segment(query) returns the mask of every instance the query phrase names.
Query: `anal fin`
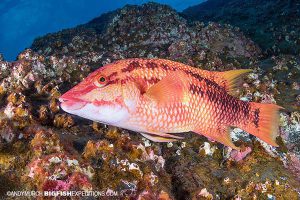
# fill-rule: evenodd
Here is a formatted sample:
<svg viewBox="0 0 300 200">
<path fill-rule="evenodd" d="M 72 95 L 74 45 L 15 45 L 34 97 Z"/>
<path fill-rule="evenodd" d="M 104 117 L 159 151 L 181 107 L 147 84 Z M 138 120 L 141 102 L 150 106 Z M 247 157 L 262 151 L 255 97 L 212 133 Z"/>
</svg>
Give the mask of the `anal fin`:
<svg viewBox="0 0 300 200">
<path fill-rule="evenodd" d="M 206 131 L 200 130 L 194 130 L 195 133 L 203 135 L 211 139 L 221 143 L 226 146 L 228 146 L 232 148 L 233 149 L 239 150 L 240 148 L 234 145 L 231 139 L 229 129 L 230 131 L 229 127 L 220 127 L 217 129 L 211 129 Z"/>
<path fill-rule="evenodd" d="M 179 139 L 183 139 L 183 137 L 181 137 L 165 133 L 141 133 L 141 135 L 142 135 L 146 138 L 152 141 L 157 142 L 173 142 L 178 140 Z"/>
</svg>

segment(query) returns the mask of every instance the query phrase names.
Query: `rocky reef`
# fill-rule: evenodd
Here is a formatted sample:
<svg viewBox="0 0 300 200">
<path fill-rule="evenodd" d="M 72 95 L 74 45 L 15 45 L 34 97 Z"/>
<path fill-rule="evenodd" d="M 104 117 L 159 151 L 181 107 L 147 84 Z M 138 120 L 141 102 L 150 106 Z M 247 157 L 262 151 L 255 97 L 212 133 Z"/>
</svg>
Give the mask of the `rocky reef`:
<svg viewBox="0 0 300 200">
<path fill-rule="evenodd" d="M 206 23 L 211 22 L 216 22 L 224 24 L 228 23 L 239 28 L 248 36 L 262 47 L 268 55 L 285 53 L 292 54 L 300 54 L 300 25 L 299 27 L 300 19 L 299 17 L 300 13 L 300 2 L 296 0 L 250 0 L 246 1 L 242 0 L 209 0 L 198 5 L 190 7 L 184 10 L 183 13 L 194 20 L 198 20 Z"/>
<path fill-rule="evenodd" d="M 103 15 L 86 24 L 37 38 L 30 49 L 23 51 L 14 62 L 0 60 L 0 196 L 7 199 L 7 191 L 17 190 L 40 191 L 101 191 L 97 197 L 123 199 L 285 199 L 298 199 L 300 191 L 300 59 L 298 54 L 289 55 L 281 54 L 266 57 L 265 50 L 251 40 L 238 28 L 232 26 L 191 20 L 167 6 L 153 3 L 149 3 L 141 6 L 129 6 Z M 60 109 L 58 101 L 60 95 L 75 85 L 95 69 L 113 61 L 131 57 L 164 58 L 185 63 L 202 69 L 223 71 L 231 69 L 250 68 L 254 70 L 245 80 L 239 92 L 241 100 L 269 103 L 276 103 L 285 108 L 280 114 L 280 136 L 276 139 L 280 147 L 274 148 L 256 138 L 237 128 L 232 129 L 231 134 L 235 144 L 243 148 L 239 152 L 191 133 L 186 133 L 186 140 L 170 143 L 153 143 L 136 133 L 86 120 L 67 114 Z"/>
</svg>

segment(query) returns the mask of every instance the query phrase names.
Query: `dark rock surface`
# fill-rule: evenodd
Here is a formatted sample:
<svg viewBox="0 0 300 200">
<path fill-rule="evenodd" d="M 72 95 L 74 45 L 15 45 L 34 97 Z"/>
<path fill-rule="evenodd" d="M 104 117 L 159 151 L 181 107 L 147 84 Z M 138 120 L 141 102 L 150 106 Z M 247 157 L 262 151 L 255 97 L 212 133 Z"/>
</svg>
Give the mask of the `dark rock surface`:
<svg viewBox="0 0 300 200">
<path fill-rule="evenodd" d="M 221 23 L 227 23 L 240 28 L 243 32 L 261 47 L 267 54 L 277 54 L 281 53 L 296 54 L 300 54 L 300 2 L 296 0 L 246 0 L 248 1 L 240 0 L 209 0 L 201 4 L 187 8 L 182 12 L 187 16 L 200 21 L 207 22 L 211 21 Z"/>
</svg>

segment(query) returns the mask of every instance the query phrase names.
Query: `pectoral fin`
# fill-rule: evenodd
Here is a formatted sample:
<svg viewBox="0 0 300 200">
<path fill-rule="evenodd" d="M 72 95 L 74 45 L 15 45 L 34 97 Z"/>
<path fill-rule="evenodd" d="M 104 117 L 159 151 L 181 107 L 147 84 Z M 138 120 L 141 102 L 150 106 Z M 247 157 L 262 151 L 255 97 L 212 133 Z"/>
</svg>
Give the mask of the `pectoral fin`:
<svg viewBox="0 0 300 200">
<path fill-rule="evenodd" d="M 229 129 L 228 127 L 220 127 L 222 128 L 214 129 L 210 129 L 206 131 L 200 130 L 202 131 L 196 130 L 194 130 L 194 132 L 205 136 L 211 139 L 221 143 L 232 148 L 233 149 L 239 150 L 240 148 L 234 145 L 231 139 Z"/>
<path fill-rule="evenodd" d="M 187 92 L 187 86 L 188 80 L 187 75 L 183 72 L 177 71 L 179 72 L 172 72 L 167 75 L 167 76 L 157 83 L 152 86 L 146 91 L 145 96 L 155 101 L 159 104 L 161 104 L 173 102 L 188 102 L 189 98 Z"/>
</svg>

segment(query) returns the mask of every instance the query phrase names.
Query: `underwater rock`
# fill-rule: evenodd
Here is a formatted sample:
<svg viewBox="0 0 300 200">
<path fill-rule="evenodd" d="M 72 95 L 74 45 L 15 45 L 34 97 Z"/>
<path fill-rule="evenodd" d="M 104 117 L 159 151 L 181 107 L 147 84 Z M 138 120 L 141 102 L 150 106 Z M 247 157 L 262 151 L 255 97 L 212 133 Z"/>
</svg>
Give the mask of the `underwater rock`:
<svg viewBox="0 0 300 200">
<path fill-rule="evenodd" d="M 210 0 L 188 8 L 183 11 L 184 15 L 193 19 L 194 20 L 198 20 L 206 23 L 211 21 L 221 23 L 227 23 L 237 27 L 241 30 L 261 47 L 267 54 L 281 53 L 298 55 L 300 51 L 299 40 L 300 31 L 299 24 L 300 5 L 299 1 L 290 0 L 286 1 L 282 0 L 276 1 L 263 0 L 259 1 L 253 0 L 249 0 L 246 2 L 242 0 L 229 0 L 225 1 L 221 0 Z"/>
<path fill-rule="evenodd" d="M 28 128 L 27 129 L 25 133 L 27 134 L 34 135 L 34 137 L 31 141 L 31 146 L 34 152 L 34 155 L 38 157 L 44 155 L 48 155 L 54 153 L 60 153 L 64 150 L 57 134 L 50 130 L 48 131 L 40 127 L 33 126 Z"/>
<path fill-rule="evenodd" d="M 6 124 L 8 122 L 1 121 L 0 125 L 1 125 L 0 133 L 1 139 L 0 145 L 5 142 L 5 143 L 9 143 L 13 141 L 13 140 L 16 136 L 16 134 L 12 127 Z"/>
<path fill-rule="evenodd" d="M 92 168 L 83 168 L 79 165 L 78 161 L 74 158 L 69 157 L 63 154 L 52 154 L 50 155 L 44 156 L 32 161 L 28 166 L 29 170 L 28 177 L 32 179 L 38 189 L 44 191 L 52 191 L 65 190 L 63 191 L 72 190 L 92 190 L 92 185 L 89 180 L 92 176 Z M 89 174 L 91 177 L 88 177 Z"/>
<path fill-rule="evenodd" d="M 205 188 L 201 189 L 201 191 L 196 195 L 199 197 L 204 197 L 206 199 L 213 199 L 213 195 L 208 192 L 206 188 Z"/>
<path fill-rule="evenodd" d="M 237 161 L 237 162 L 242 160 L 252 151 L 250 147 L 246 147 L 246 149 L 244 150 L 239 151 L 235 150 L 233 150 L 231 151 L 231 155 L 230 155 L 233 160 Z"/>
<path fill-rule="evenodd" d="M 68 29 L 36 39 L 33 43 L 31 48 L 35 51 L 47 56 L 54 56 L 59 57 L 70 56 L 74 58 L 80 57 L 81 61 L 95 67 L 120 59 L 136 57 L 146 57 L 151 58 L 156 57 L 163 58 L 167 58 L 207 69 L 217 69 L 232 68 L 232 60 L 234 60 L 236 68 L 242 67 L 244 63 L 259 57 L 261 53 L 260 49 L 250 40 L 243 35 L 243 33 L 229 26 L 224 26 L 214 23 L 205 26 L 198 22 L 190 23 L 185 18 L 169 7 L 154 3 L 149 3 L 141 6 L 126 6 L 122 9 L 114 11 L 95 19 L 88 23 L 77 27 L 73 29 Z M 68 52 L 63 51 L 67 48 Z"/>
<path fill-rule="evenodd" d="M 57 134 L 50 130 L 45 129 L 41 127 L 33 127 L 29 129 L 26 132 L 35 135 L 31 142 L 31 149 L 33 152 L 33 156 L 30 163 L 27 165 L 28 171 L 25 176 L 24 179 L 40 191 L 77 190 L 92 190 L 92 185 L 91 180 L 94 174 L 94 169 L 90 166 L 83 163 L 78 155 L 69 155 L 69 153 L 65 151 L 63 146 L 61 143 Z"/>
</svg>

